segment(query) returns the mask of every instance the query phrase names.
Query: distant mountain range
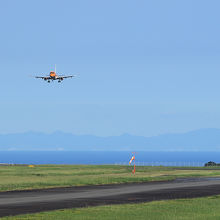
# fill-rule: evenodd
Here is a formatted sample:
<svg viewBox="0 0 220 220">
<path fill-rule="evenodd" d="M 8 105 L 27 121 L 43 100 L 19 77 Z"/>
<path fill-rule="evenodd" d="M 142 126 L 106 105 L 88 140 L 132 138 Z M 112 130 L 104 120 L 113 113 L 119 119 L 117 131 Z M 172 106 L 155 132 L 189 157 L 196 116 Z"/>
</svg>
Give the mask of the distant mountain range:
<svg viewBox="0 0 220 220">
<path fill-rule="evenodd" d="M 220 151 L 220 129 L 208 128 L 210 129 L 202 129 L 180 134 L 166 134 L 150 137 L 138 136 L 126 134 L 119 136 L 100 137 L 92 135 L 75 135 L 70 133 L 56 132 L 48 134 L 37 132 L 31 132 L 11 134 L 4 134 L 0 135 L 0 150 L 54 150 L 77 151 Z"/>
</svg>

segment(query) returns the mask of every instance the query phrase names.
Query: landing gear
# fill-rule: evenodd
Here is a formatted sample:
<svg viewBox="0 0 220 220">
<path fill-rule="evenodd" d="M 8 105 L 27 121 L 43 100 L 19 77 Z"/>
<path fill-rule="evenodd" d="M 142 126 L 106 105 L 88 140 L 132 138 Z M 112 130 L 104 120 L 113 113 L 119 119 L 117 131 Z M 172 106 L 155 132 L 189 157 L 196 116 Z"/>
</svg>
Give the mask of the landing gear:
<svg viewBox="0 0 220 220">
<path fill-rule="evenodd" d="M 50 83 L 50 80 L 48 80 L 48 83 Z"/>
<path fill-rule="evenodd" d="M 60 83 L 62 81 L 60 80 L 57 82 Z"/>
</svg>

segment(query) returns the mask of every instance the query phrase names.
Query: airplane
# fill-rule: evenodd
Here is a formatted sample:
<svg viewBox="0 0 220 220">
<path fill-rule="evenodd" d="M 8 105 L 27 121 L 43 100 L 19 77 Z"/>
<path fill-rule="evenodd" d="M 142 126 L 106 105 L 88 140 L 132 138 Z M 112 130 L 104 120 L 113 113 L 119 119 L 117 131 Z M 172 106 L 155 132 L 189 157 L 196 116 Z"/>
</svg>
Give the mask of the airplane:
<svg viewBox="0 0 220 220">
<path fill-rule="evenodd" d="M 47 76 L 35 76 L 35 78 L 39 78 L 44 80 L 48 82 L 49 83 L 51 82 L 49 81 L 58 80 L 59 84 L 62 80 L 63 82 L 63 79 L 75 77 L 75 75 L 71 75 L 67 76 L 63 75 L 57 75 L 56 70 L 56 64 L 55 67 L 55 71 L 51 71 L 49 75 Z"/>
</svg>

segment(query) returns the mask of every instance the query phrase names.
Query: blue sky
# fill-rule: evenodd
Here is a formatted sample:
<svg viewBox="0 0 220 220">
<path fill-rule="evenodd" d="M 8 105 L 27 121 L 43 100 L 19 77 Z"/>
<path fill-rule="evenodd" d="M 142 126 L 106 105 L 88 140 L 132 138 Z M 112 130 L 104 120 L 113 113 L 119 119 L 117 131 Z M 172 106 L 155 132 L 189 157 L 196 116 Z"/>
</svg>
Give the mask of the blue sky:
<svg viewBox="0 0 220 220">
<path fill-rule="evenodd" d="M 169 0 L 165 1 L 161 0 L 152 1 L 142 0 L 111 0 L 107 1 L 89 0 L 76 1 L 70 0 L 11 1 L 0 1 L 0 66 L 1 70 L 0 91 L 0 133 L 21 132 L 32 130 L 36 131 L 51 132 L 58 130 L 79 134 L 93 134 L 101 136 L 118 135 L 125 133 L 148 136 L 164 133 L 181 132 L 202 128 L 214 127 L 220 128 L 220 26 L 219 1 L 185 0 L 186 1 Z M 77 78 L 66 80 L 60 85 L 56 82 L 48 84 L 43 81 L 35 79 L 29 76 L 47 74 L 53 67 L 57 63 L 57 71 L 64 74 L 71 74 L 80 73 Z"/>
</svg>

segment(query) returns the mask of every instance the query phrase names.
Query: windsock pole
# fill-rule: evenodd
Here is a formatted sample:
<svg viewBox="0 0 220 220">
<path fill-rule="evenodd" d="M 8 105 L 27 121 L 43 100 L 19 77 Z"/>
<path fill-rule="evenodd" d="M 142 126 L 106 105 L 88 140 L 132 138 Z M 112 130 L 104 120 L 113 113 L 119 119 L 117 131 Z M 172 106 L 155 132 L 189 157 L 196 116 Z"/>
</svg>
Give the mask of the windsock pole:
<svg viewBox="0 0 220 220">
<path fill-rule="evenodd" d="M 134 162 L 134 168 L 132 172 L 134 175 L 136 171 L 135 162 L 135 153 L 137 152 L 132 152 L 133 156 L 132 158 L 134 159 L 132 159 Z"/>
<path fill-rule="evenodd" d="M 133 174 L 135 174 L 135 157 L 134 160 L 134 167 Z"/>
</svg>

